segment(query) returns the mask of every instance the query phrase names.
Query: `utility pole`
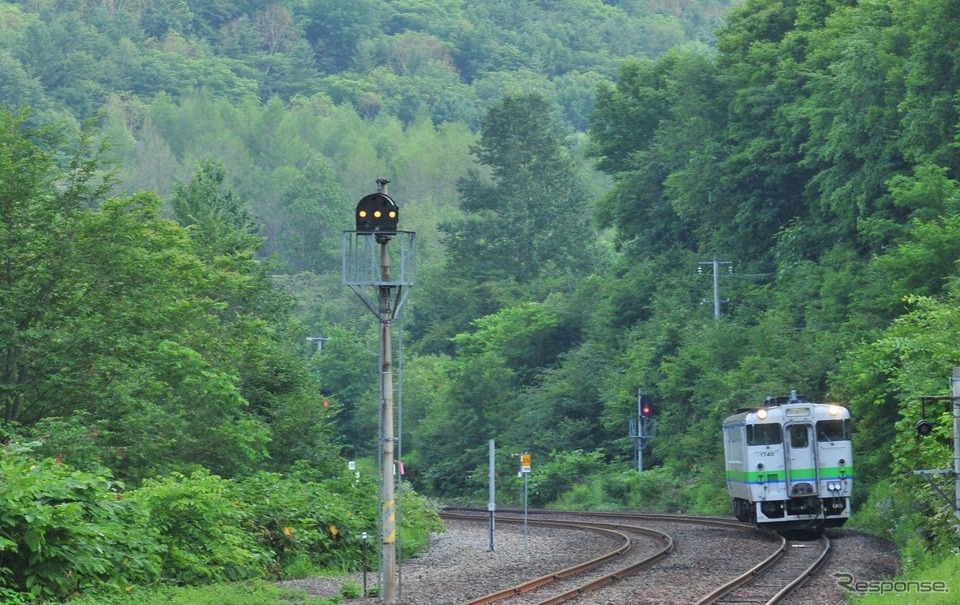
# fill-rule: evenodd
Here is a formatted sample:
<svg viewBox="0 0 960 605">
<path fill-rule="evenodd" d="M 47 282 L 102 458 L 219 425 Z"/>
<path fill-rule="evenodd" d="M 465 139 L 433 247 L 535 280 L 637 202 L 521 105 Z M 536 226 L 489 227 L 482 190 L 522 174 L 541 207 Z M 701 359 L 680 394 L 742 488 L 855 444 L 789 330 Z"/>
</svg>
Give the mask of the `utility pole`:
<svg viewBox="0 0 960 605">
<path fill-rule="evenodd" d="M 381 604 L 394 605 L 398 603 L 399 588 L 397 558 L 397 504 L 395 499 L 397 468 L 395 453 L 393 360 L 392 345 L 392 322 L 405 301 L 404 287 L 414 285 L 415 260 L 414 233 L 398 230 L 399 207 L 387 194 L 387 179 L 377 179 L 377 192 L 363 197 L 356 207 L 356 231 L 344 231 L 343 260 L 343 280 L 379 319 L 380 397 L 379 447 L 380 453 L 380 479 L 379 502 L 381 551 L 380 556 Z M 392 265 L 388 245 L 393 241 L 400 246 L 400 266 Z M 375 301 L 363 293 L 362 286 L 372 286 L 377 290 Z"/>
<path fill-rule="evenodd" d="M 698 266 L 697 270 L 698 274 L 703 274 L 703 266 L 711 266 L 713 278 L 713 298 L 714 314 L 715 318 L 719 318 L 721 313 L 721 303 L 728 303 L 730 299 L 721 299 L 719 293 L 719 267 L 723 265 L 727 266 L 729 274 L 733 272 L 733 263 L 729 261 L 719 261 L 715 256 L 712 261 L 702 262 L 698 262 Z"/>
<path fill-rule="evenodd" d="M 322 345 L 324 341 L 329 339 L 326 337 L 306 337 L 305 340 L 309 342 L 315 342 L 317 347 L 317 351 L 318 353 L 322 352 Z"/>
<path fill-rule="evenodd" d="M 955 491 L 954 498 L 952 503 L 957 520 L 960 520 L 960 368 L 954 367 L 953 374 L 950 380 L 952 396 L 949 398 L 952 404 L 953 426 L 954 461 L 952 473 L 948 471 L 947 474 L 952 474 L 955 482 Z M 956 530 L 960 531 L 960 525 L 958 525 Z"/>
<path fill-rule="evenodd" d="M 380 350 L 381 368 L 381 400 L 382 434 L 380 438 L 382 479 L 382 500 L 380 509 L 382 533 L 382 553 L 384 584 L 383 603 L 390 605 L 398 602 L 398 593 L 396 577 L 396 527 L 395 476 L 393 398 L 392 330 L 391 286 L 379 285 Z M 381 274 L 384 282 L 390 282 L 390 260 L 387 241 L 380 241 L 381 259 Z"/>
</svg>

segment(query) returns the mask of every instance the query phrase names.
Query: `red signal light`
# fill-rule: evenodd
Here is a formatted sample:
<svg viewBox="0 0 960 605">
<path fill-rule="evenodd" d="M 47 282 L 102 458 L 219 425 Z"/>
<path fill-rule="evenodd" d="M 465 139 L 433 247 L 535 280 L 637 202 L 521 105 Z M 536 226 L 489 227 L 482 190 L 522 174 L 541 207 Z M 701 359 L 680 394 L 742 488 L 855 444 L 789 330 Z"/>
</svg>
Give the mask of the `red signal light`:
<svg viewBox="0 0 960 605">
<path fill-rule="evenodd" d="M 647 418 L 652 416 L 654 411 L 652 400 L 649 395 L 642 395 L 640 399 L 640 413 L 642 418 Z"/>
</svg>

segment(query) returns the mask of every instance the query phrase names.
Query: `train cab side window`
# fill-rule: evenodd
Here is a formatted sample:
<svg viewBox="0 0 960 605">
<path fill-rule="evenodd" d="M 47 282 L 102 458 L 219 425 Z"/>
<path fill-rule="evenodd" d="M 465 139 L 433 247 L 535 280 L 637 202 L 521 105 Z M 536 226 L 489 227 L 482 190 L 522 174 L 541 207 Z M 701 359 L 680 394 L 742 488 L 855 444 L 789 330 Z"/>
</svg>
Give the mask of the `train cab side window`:
<svg viewBox="0 0 960 605">
<path fill-rule="evenodd" d="M 850 419 L 844 419 L 842 420 L 827 420 L 817 422 L 817 438 L 818 442 L 848 441 L 851 439 Z"/>
<path fill-rule="evenodd" d="M 782 443 L 782 432 L 780 423 L 747 425 L 746 429 L 747 445 L 751 446 L 764 445 L 776 445 Z"/>
</svg>

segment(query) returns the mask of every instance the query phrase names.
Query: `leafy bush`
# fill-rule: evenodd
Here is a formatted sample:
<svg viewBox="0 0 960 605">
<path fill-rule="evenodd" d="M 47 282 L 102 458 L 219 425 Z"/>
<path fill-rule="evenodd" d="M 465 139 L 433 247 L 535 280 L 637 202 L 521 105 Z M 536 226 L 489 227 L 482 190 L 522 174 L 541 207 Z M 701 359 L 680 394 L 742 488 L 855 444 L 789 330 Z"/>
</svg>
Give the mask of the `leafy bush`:
<svg viewBox="0 0 960 605">
<path fill-rule="evenodd" d="M 878 482 L 871 490 L 867 502 L 854 513 L 850 525 L 860 530 L 892 541 L 899 548 L 905 569 L 909 571 L 951 554 L 951 550 L 943 545 L 956 541 L 954 537 L 937 535 L 938 528 L 950 526 L 950 519 L 943 516 L 953 517 L 951 512 L 929 510 L 929 506 L 921 497 L 920 490 L 889 479 Z"/>
<path fill-rule="evenodd" d="M 5 605 L 33 605 L 37 603 L 36 598 L 31 594 L 0 587 L 0 601 Z"/>
<path fill-rule="evenodd" d="M 316 566 L 343 570 L 359 568 L 360 552 L 360 533 L 375 527 L 376 495 L 375 484 L 354 485 L 353 481 L 318 482 L 272 473 L 258 473 L 252 477 L 236 482 L 232 490 L 233 497 L 248 503 L 248 528 L 255 537 L 260 547 L 271 551 L 275 558 L 274 574 L 281 575 L 281 570 L 298 561 L 302 568 L 304 555 Z"/>
<path fill-rule="evenodd" d="M 93 421 L 86 412 L 78 411 L 67 417 L 45 417 L 24 431 L 30 440 L 37 439 L 39 444 L 33 451 L 38 458 L 45 457 L 56 458 L 76 469 L 93 472 L 105 466 L 109 467 L 110 457 L 104 443 L 107 432 L 105 420 Z"/>
<path fill-rule="evenodd" d="M 443 523 L 439 516 L 439 504 L 419 494 L 407 483 L 401 483 L 397 494 L 401 512 L 400 518 L 401 528 L 401 557 L 408 557 L 413 556 L 428 546 L 431 534 L 442 531 Z"/>
<path fill-rule="evenodd" d="M 146 480 L 142 487 L 131 493 L 132 498 L 149 512 L 150 528 L 157 533 L 164 550 L 162 565 L 162 577 L 184 583 L 199 583 L 238 580 L 262 576 L 271 559 L 270 554 L 257 543 L 253 533 L 245 530 L 251 517 L 247 506 L 231 496 L 230 482 L 201 469 L 188 476 L 176 472 L 166 478 Z"/>
<path fill-rule="evenodd" d="M 574 510 L 616 510 L 625 508 L 624 501 L 610 495 L 607 490 L 608 481 L 617 477 L 611 476 L 595 476 L 575 485 L 550 505 L 561 509 Z"/>
<path fill-rule="evenodd" d="M 303 579 L 315 575 L 317 571 L 309 555 L 305 553 L 301 553 L 291 558 L 281 566 L 280 575 L 286 579 Z"/>
<path fill-rule="evenodd" d="M 592 475 L 559 496 L 551 505 L 562 509 L 591 510 L 629 509 L 651 512 L 711 514 L 729 513 L 729 499 L 721 483 L 701 477 L 680 473 L 668 467 L 657 467 L 640 473 L 635 470 L 614 470 Z"/>
<path fill-rule="evenodd" d="M 548 459 L 539 465 L 536 473 L 531 474 L 528 486 L 529 503 L 534 506 L 541 506 L 553 501 L 584 478 L 597 474 L 602 474 L 606 466 L 603 453 L 599 451 L 587 452 L 580 450 L 575 450 L 568 452 L 552 452 Z"/>
<path fill-rule="evenodd" d="M 353 598 L 361 598 L 363 590 L 359 584 L 353 581 L 348 581 L 341 586 L 339 592 L 340 596 L 350 599 Z"/>
<path fill-rule="evenodd" d="M 361 534 L 366 531 L 370 536 L 376 535 L 379 521 L 377 513 L 376 482 L 372 476 L 359 479 L 349 476 L 322 481 L 313 480 L 306 474 L 287 476 L 274 473 L 260 473 L 234 483 L 232 494 L 235 499 L 247 503 L 247 528 L 255 535 L 259 545 L 273 553 L 275 566 L 270 570 L 278 576 L 289 577 L 302 573 L 309 567 L 339 570 L 357 570 L 361 568 L 362 551 Z M 427 545 L 431 533 L 442 529 L 437 505 L 422 497 L 406 484 L 401 484 L 396 496 L 401 508 L 402 555 L 411 556 Z"/>
<path fill-rule="evenodd" d="M 138 504 L 121 497 L 119 484 L 111 480 L 106 469 L 96 473 L 78 471 L 53 459 L 35 460 L 29 446 L 9 444 L 0 453 L 0 595 L 5 603 L 30 603 L 30 597 L 62 598 L 79 590 L 100 586 L 120 587 L 139 582 L 145 583 L 156 579 L 160 569 L 160 549 L 154 531 L 143 529 L 146 513 Z"/>
<path fill-rule="evenodd" d="M 53 458 L 36 459 L 28 446 L 7 445 L 0 452 L 0 603 L 20 605 L 90 593 L 90 602 L 155 603 L 162 591 L 131 591 L 135 585 L 156 585 L 159 579 L 175 584 L 222 583 L 273 575 L 307 575 L 320 566 L 340 570 L 361 568 L 361 532 L 376 535 L 377 521 L 376 483 L 347 477 L 320 482 L 305 477 L 263 473 L 241 480 L 226 480 L 202 470 L 144 481 L 142 487 L 124 494 L 105 470 L 98 474 L 75 470 Z M 442 528 L 435 506 L 404 484 L 398 494 L 402 504 L 403 553 L 410 554 L 425 546 L 431 533 Z M 246 601 L 226 599 L 218 602 L 241 603 Z"/>
</svg>

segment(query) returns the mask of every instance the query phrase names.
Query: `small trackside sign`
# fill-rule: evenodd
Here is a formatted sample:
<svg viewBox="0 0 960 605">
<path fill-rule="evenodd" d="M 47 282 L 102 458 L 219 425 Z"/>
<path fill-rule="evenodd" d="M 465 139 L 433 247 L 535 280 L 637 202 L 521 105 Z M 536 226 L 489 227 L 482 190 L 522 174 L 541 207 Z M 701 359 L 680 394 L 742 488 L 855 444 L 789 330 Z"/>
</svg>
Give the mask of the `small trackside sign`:
<svg viewBox="0 0 960 605">
<path fill-rule="evenodd" d="M 531 457 L 529 453 L 521 453 L 521 473 L 527 473 L 531 472 Z"/>
</svg>

